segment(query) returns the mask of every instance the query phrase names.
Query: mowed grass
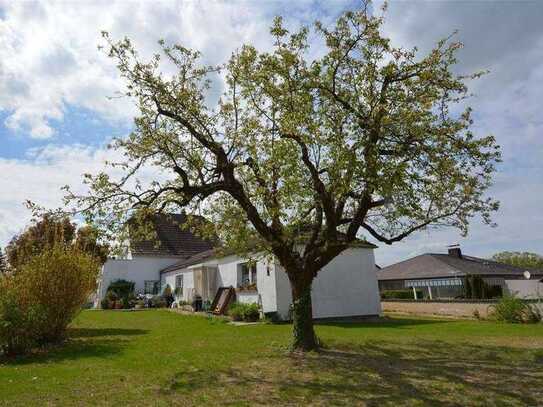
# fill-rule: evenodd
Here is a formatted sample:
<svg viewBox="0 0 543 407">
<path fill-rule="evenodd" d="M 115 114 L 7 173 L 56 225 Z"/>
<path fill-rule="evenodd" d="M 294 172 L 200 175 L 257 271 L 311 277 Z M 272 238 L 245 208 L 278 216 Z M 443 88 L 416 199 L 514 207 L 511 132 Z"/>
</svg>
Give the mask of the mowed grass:
<svg viewBox="0 0 543 407">
<path fill-rule="evenodd" d="M 371 406 L 420 405 L 439 406 L 468 405 L 543 405 L 543 325 L 509 325 L 484 322 L 394 317 L 384 321 L 350 324 L 323 324 L 316 328 L 326 347 L 322 352 L 301 356 L 288 355 L 287 348 L 291 333 L 290 325 L 233 326 L 217 320 L 194 316 L 185 316 L 164 310 L 138 312 L 84 311 L 71 327 L 69 343 L 44 353 L 17 359 L 0 361 L 0 404 L 8 406 L 125 405 L 129 403 L 146 406 L 193 405 L 366 405 Z"/>
</svg>

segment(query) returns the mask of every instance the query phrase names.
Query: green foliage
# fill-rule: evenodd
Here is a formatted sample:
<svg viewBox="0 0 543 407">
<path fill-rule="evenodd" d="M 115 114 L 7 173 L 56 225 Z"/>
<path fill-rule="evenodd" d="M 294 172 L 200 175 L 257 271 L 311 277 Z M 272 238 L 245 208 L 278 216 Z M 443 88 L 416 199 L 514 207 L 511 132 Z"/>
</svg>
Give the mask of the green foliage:
<svg viewBox="0 0 543 407">
<path fill-rule="evenodd" d="M 41 250 L 40 254 L 30 256 L 15 274 L 0 277 L 0 345 L 6 353 L 24 353 L 30 351 L 35 345 L 63 340 L 68 325 L 88 300 L 89 296 L 95 287 L 98 270 L 98 264 L 94 258 L 76 250 L 59 246 Z"/>
<path fill-rule="evenodd" d="M 174 298 L 173 291 L 170 285 L 168 284 L 167 284 L 164 289 L 162 293 L 162 296 L 166 302 L 166 306 L 169 307 L 171 306 L 175 299 Z"/>
<path fill-rule="evenodd" d="M 0 274 L 6 273 L 8 270 L 8 266 L 6 257 L 1 247 L 0 248 Z"/>
<path fill-rule="evenodd" d="M 260 316 L 260 311 L 257 303 L 252 303 L 249 304 L 236 302 L 229 307 L 228 313 L 232 318 L 235 321 L 254 322 L 259 320 Z"/>
<path fill-rule="evenodd" d="M 0 277 L 0 350 L 8 355 L 15 355 L 29 352 L 33 348 L 38 345 L 40 337 L 40 328 L 44 323 L 44 314 L 39 305 L 29 303 L 21 294 L 16 284 L 19 282 L 12 277 Z"/>
<path fill-rule="evenodd" d="M 543 270 L 543 256 L 535 253 L 525 252 L 511 252 L 506 251 L 497 253 L 492 256 L 492 260 L 502 263 L 508 264 L 516 267 L 530 269 L 534 269 Z"/>
<path fill-rule="evenodd" d="M 109 247 L 107 244 L 100 242 L 99 231 L 95 227 L 86 225 L 80 228 L 77 231 L 76 239 L 74 243 L 75 248 L 79 249 L 79 250 L 89 254 L 96 258 L 100 264 L 104 264 L 107 260 L 109 252 Z"/>
<path fill-rule="evenodd" d="M 541 313 L 535 304 L 528 303 L 519 298 L 509 295 L 505 295 L 498 304 L 492 305 L 489 313 L 489 317 L 497 321 L 511 323 L 533 323 L 540 322 L 542 317 Z"/>
<path fill-rule="evenodd" d="M 501 286 L 497 285 L 490 285 L 485 282 L 483 278 L 479 275 L 467 275 L 464 281 L 464 298 L 473 299 L 485 299 L 500 298 L 503 294 L 503 290 Z"/>
<path fill-rule="evenodd" d="M 173 295 L 173 293 L 170 285 L 168 284 L 167 284 L 164 289 L 162 295 L 165 297 L 169 297 Z"/>
<path fill-rule="evenodd" d="M 9 264 L 16 270 L 18 269 L 34 256 L 54 246 L 69 246 L 74 241 L 76 234 L 76 226 L 66 216 L 59 219 L 48 213 L 43 215 L 40 219 L 34 219 L 32 224 L 21 234 L 13 237 L 6 248 L 6 252 Z"/>
<path fill-rule="evenodd" d="M 152 297 L 149 302 L 150 307 L 155 308 L 164 308 L 168 306 L 167 300 L 162 296 L 160 295 L 156 295 Z"/>
<path fill-rule="evenodd" d="M 413 290 L 409 289 L 405 289 L 401 290 L 385 290 L 381 291 L 381 299 L 385 300 L 388 299 L 414 299 L 414 297 Z M 423 294 L 421 290 L 417 290 L 417 299 L 421 299 L 423 298 Z"/>
<path fill-rule="evenodd" d="M 7 259 L 11 268 L 17 272 L 30 258 L 54 247 L 63 247 L 67 249 L 73 248 L 79 251 L 87 253 L 94 257 L 102 264 L 107 260 L 108 246 L 98 242 L 98 229 L 88 226 L 82 227 L 78 231 L 74 222 L 73 224 L 67 216 L 46 212 L 39 217 L 33 219 L 32 224 L 22 233 L 12 238 L 6 249 Z"/>
<path fill-rule="evenodd" d="M 463 45 L 448 38 L 441 41 L 426 55 L 419 58 L 414 50 L 393 47 L 390 41 L 381 35 L 382 16 L 370 15 L 366 8 L 341 15 L 334 26 L 328 27 L 317 21 L 313 33 L 325 43 L 324 53 L 316 59 L 308 40 L 309 30 L 306 26 L 291 34 L 278 18 L 273 25 L 274 48 L 266 53 L 247 43 L 222 68 L 226 81 L 225 93 L 214 110 L 205 105 L 211 79 L 220 68 L 202 65 L 199 52 L 161 41 L 161 52 L 147 61 L 142 61 L 129 38 L 116 42 L 104 32 L 107 54 L 117 62 L 120 74 L 127 84 L 127 95 L 138 103 L 140 112 L 131 137 L 116 140 L 112 146 L 126 154 L 126 178 L 136 178 L 147 163 L 175 176 L 153 184 L 137 184 L 142 193 L 134 194 L 129 183 L 111 179 L 106 173 L 84 177 L 92 192 L 87 197 L 68 193 L 67 200 L 87 209 L 86 215 L 109 232 L 120 232 L 137 207 L 144 212 L 178 210 L 180 206 L 203 210 L 212 220 L 212 233 L 237 251 L 257 247 L 276 253 L 298 240 L 303 229 L 313 243 L 296 269 L 305 270 L 321 255 L 323 264 L 342 251 L 339 234 L 347 229 L 347 239 L 352 242 L 360 228 L 386 243 L 397 241 L 415 231 L 436 223 L 454 226 L 465 232 L 470 218 L 479 213 L 487 223 L 498 204 L 484 196 L 500 154 L 492 136 L 478 137 L 471 133 L 471 108 L 457 115 L 451 108 L 469 96 L 465 82 L 482 74 L 459 76 L 454 73 L 457 52 Z M 162 75 L 163 60 L 176 66 L 177 75 Z M 279 257 L 298 258 L 292 252 Z M 330 244 L 339 246 L 328 254 Z"/>
<path fill-rule="evenodd" d="M 111 305 L 111 301 L 107 298 L 105 298 L 100 301 L 101 309 L 107 310 L 105 309 L 110 309 L 112 304 Z"/>
<path fill-rule="evenodd" d="M 124 298 L 128 299 L 128 297 L 133 296 L 134 292 L 135 282 L 119 279 L 110 283 L 109 287 L 108 287 L 106 296 L 110 293 L 115 296 L 114 300 L 117 299 L 124 299 Z"/>
<path fill-rule="evenodd" d="M 68 325 L 79 312 L 81 308 L 88 300 L 89 296 L 96 288 L 96 280 L 99 269 L 99 265 L 94 257 L 75 249 L 60 247 L 54 247 L 44 250 L 39 254 L 31 257 L 17 273 L 15 277 L 18 281 L 19 293 L 28 303 L 39 305 L 43 311 L 44 323 L 40 333 L 41 339 L 48 342 L 63 339 Z"/>
</svg>

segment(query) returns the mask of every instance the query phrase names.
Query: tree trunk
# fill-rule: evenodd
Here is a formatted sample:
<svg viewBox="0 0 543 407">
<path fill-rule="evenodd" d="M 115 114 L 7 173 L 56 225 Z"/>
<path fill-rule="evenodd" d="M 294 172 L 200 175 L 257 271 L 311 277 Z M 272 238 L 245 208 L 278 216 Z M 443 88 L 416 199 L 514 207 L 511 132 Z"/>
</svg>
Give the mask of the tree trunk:
<svg viewBox="0 0 543 407">
<path fill-rule="evenodd" d="M 292 295 L 293 299 L 292 308 L 293 330 L 293 342 L 292 346 L 293 350 L 304 351 L 309 351 L 318 349 L 319 345 L 314 329 L 312 312 L 311 289 L 311 279 L 309 282 L 299 283 L 291 283 L 292 287 Z"/>
</svg>

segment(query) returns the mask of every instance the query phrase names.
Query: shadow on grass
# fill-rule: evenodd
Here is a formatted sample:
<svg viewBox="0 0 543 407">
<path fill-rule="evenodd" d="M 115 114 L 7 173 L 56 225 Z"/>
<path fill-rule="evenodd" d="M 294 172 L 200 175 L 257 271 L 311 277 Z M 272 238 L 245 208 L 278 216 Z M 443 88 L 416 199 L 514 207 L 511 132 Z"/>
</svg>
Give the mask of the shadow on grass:
<svg viewBox="0 0 543 407">
<path fill-rule="evenodd" d="M 408 344 L 385 344 L 369 342 L 357 349 L 326 349 L 320 352 L 301 356 L 291 356 L 279 355 L 266 358 L 256 357 L 251 363 L 212 371 L 203 369 L 176 373 L 162 388 L 162 393 L 177 396 L 195 397 L 198 392 L 215 397 L 225 403 L 275 404 L 364 405 L 374 406 L 389 405 L 418 405 L 441 406 L 476 405 L 538 405 L 543 395 L 543 368 L 533 359 L 527 359 L 525 351 L 501 347 L 443 343 L 439 341 L 424 341 Z"/>
<path fill-rule="evenodd" d="M 68 328 L 68 338 L 89 338 L 96 337 L 119 336 L 125 336 L 142 335 L 148 333 L 148 330 L 136 329 L 109 328 Z"/>
<path fill-rule="evenodd" d="M 53 362 L 61 362 L 67 360 L 75 360 L 85 358 L 108 358 L 119 354 L 126 346 L 129 341 L 131 336 L 144 334 L 149 331 L 138 329 L 127 329 L 105 328 L 101 329 L 85 328 L 70 328 L 68 331 L 68 338 L 65 342 L 51 345 L 35 350 L 32 354 L 14 357 L 0 356 L 0 364 L 20 365 L 36 363 Z"/>
<path fill-rule="evenodd" d="M 435 319 L 401 318 L 375 317 L 376 318 L 364 320 L 365 319 L 358 320 L 336 321 L 315 321 L 316 325 L 340 327 L 343 328 L 373 328 L 371 327 L 380 328 L 401 328 L 414 326 L 429 325 L 448 324 L 458 322 L 457 320 L 449 319 L 451 320 L 443 319 Z"/>
</svg>

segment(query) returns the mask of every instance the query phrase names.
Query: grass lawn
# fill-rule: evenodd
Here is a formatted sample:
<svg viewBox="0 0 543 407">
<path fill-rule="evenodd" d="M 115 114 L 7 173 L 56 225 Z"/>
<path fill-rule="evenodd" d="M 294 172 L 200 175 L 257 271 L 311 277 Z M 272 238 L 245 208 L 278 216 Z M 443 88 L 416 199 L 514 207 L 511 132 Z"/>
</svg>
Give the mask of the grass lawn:
<svg viewBox="0 0 543 407">
<path fill-rule="evenodd" d="M 288 356 L 286 351 L 291 332 L 289 325 L 234 326 L 200 317 L 184 316 L 164 310 L 138 312 L 86 311 L 79 316 L 70 332 L 71 339 L 66 345 L 42 354 L 14 360 L 0 360 L 0 404 L 12 406 L 25 405 L 154 405 L 304 405 L 420 405 L 441 406 L 464 405 L 541 405 L 543 401 L 543 325 L 503 325 L 485 322 L 396 317 L 384 322 L 318 325 L 318 334 L 327 347 L 324 351 L 306 356 Z"/>
</svg>

